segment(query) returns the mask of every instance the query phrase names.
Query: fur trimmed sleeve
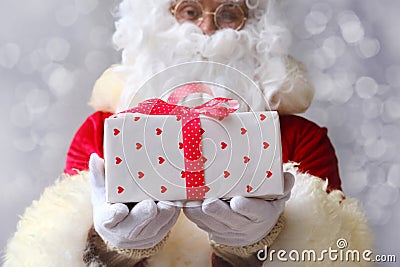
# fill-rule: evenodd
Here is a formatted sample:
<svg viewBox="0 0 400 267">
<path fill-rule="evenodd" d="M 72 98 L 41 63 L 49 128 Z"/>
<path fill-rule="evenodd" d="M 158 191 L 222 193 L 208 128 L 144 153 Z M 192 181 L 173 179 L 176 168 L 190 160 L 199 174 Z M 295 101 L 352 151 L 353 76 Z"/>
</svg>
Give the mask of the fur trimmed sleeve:
<svg viewBox="0 0 400 267">
<path fill-rule="evenodd" d="M 72 141 L 67 154 L 66 164 L 64 172 L 71 175 L 77 174 L 78 171 L 88 170 L 88 164 L 90 157 L 91 153 L 96 153 L 103 158 L 103 143 L 104 123 L 105 119 L 112 115 L 112 113 L 98 111 L 88 117 L 76 133 Z"/>
<path fill-rule="evenodd" d="M 164 246 L 167 240 L 169 235 L 166 236 L 166 237 L 153 247 L 148 249 L 122 249 L 116 248 L 105 242 L 98 234 L 93 227 L 89 230 L 87 241 L 87 245 L 83 254 L 83 260 L 87 267 L 95 267 L 110 266 L 116 267 L 120 266 L 137 267 L 145 266 L 146 259 L 158 253 L 160 249 Z"/>
<path fill-rule="evenodd" d="M 368 225 L 366 217 L 360 202 L 353 198 L 349 197 L 343 198 L 343 193 L 339 190 L 334 190 L 329 193 L 325 192 L 328 184 L 318 177 L 299 172 L 298 168 L 293 164 L 284 164 L 284 170 L 290 172 L 295 175 L 295 184 L 291 192 L 291 197 L 287 202 L 284 214 L 286 219 L 285 229 L 280 234 L 274 242 L 268 249 L 269 254 L 264 263 L 264 267 L 282 267 L 286 266 L 297 267 L 312 267 L 316 266 L 333 267 L 341 266 L 350 267 L 359 267 L 376 266 L 373 262 L 364 261 L 361 256 L 365 250 L 373 250 L 373 233 Z M 360 256 L 360 261 L 354 260 L 350 260 L 330 259 L 328 254 L 323 252 L 330 249 L 337 250 L 337 256 L 340 253 L 345 254 L 349 252 L 357 252 Z M 277 253 L 281 250 L 286 252 L 284 259 L 278 260 Z M 338 246 L 340 240 L 345 240 L 347 246 L 340 248 Z M 306 256 L 310 255 L 311 259 L 301 260 L 302 255 Z M 311 250 L 315 253 L 308 254 Z"/>
<path fill-rule="evenodd" d="M 82 256 L 88 231 L 92 224 L 92 211 L 90 187 L 89 180 L 87 172 L 80 172 L 79 174 L 58 180 L 55 184 L 45 189 L 39 200 L 33 202 L 31 206 L 26 209 L 17 226 L 17 231 L 8 243 L 4 257 L 5 261 L 3 267 L 51 267 L 55 266 L 62 267 L 84 267 Z"/>
<path fill-rule="evenodd" d="M 299 172 L 308 173 L 312 175 L 328 181 L 328 192 L 336 189 L 341 190 L 341 179 L 339 174 L 338 161 L 334 148 L 328 136 L 328 132 L 326 128 L 320 127 L 316 124 L 304 118 L 297 116 L 290 115 L 286 116 L 281 116 L 280 120 L 282 143 L 282 152 L 283 162 L 294 162 L 298 164 Z"/>
</svg>

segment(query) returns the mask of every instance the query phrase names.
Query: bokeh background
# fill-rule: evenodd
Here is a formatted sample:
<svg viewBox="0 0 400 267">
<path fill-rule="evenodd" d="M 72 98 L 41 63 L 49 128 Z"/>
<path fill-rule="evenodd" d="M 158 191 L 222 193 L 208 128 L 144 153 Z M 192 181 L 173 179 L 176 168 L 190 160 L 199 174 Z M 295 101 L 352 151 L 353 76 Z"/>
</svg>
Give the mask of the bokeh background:
<svg viewBox="0 0 400 267">
<path fill-rule="evenodd" d="M 304 116 L 328 128 L 330 137 L 337 151 L 345 194 L 361 200 L 376 236 L 376 254 L 394 254 L 400 263 L 400 200 L 399 196 L 400 182 L 400 42 L 399 26 L 400 0 L 301 0 L 289 1 L 287 12 L 294 29 L 292 54 L 307 64 L 317 91 L 314 103 Z M 113 14 L 118 1 L 82 0 L 1 0 L 0 5 L 0 112 L 1 116 L 0 147 L 0 249 L 4 250 L 7 241 L 15 231 L 17 222 L 27 206 L 42 193 L 44 188 L 53 183 L 62 171 L 67 150 L 74 133 L 83 121 L 92 111 L 87 105 L 94 82 L 109 65 L 119 62 L 120 56 L 114 49 L 111 42 L 111 36 L 114 30 Z M 380 266 L 399 266 L 394 263 L 387 263 Z"/>
</svg>

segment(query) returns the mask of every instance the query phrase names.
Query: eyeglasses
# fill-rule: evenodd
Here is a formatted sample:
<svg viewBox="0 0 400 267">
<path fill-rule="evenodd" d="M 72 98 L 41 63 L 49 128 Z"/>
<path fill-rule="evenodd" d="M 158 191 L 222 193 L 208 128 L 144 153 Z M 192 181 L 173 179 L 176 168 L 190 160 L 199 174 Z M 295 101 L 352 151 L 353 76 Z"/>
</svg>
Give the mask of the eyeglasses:
<svg viewBox="0 0 400 267">
<path fill-rule="evenodd" d="M 201 24 L 203 20 L 205 15 L 213 15 L 214 22 L 215 26 L 219 29 L 229 28 L 239 30 L 243 28 L 246 20 L 247 19 L 246 14 L 242 7 L 238 3 L 232 2 L 225 2 L 219 5 L 214 12 L 205 11 L 201 3 L 195 0 L 180 0 L 175 6 L 171 7 L 171 12 L 180 23 L 188 21 L 199 25 Z"/>
</svg>

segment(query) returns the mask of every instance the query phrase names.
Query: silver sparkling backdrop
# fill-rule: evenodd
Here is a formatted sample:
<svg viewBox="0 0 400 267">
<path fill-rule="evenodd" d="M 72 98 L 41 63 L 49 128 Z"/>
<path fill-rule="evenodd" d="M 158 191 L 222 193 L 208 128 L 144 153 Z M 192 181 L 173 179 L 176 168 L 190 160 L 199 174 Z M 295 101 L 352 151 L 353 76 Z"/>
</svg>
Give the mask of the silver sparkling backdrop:
<svg viewBox="0 0 400 267">
<path fill-rule="evenodd" d="M 339 159 L 344 191 L 349 196 L 357 197 L 363 204 L 376 236 L 376 254 L 395 254 L 400 262 L 400 232 L 397 227 L 400 223 L 400 137 L 400 41 L 399 26 L 400 2 L 396 0 L 299 0 L 291 2 L 287 10 L 294 28 L 294 43 L 291 54 L 307 64 L 317 91 L 314 103 L 305 116 L 328 128 Z M 108 66 L 119 61 L 119 54 L 114 51 L 110 40 L 113 30 L 113 11 L 116 1 L 83 0 L 41 0 L 37 1 L 3 0 L 0 4 L 0 111 L 2 115 L 0 137 L 1 184 L 0 189 L 0 248 L 4 247 L 14 231 L 19 217 L 31 202 L 39 197 L 44 188 L 53 183 L 62 171 L 67 150 L 74 133 L 82 122 L 92 111 L 86 104 L 89 99 L 93 83 Z M 388 263 L 381 266 L 397 266 Z"/>
</svg>

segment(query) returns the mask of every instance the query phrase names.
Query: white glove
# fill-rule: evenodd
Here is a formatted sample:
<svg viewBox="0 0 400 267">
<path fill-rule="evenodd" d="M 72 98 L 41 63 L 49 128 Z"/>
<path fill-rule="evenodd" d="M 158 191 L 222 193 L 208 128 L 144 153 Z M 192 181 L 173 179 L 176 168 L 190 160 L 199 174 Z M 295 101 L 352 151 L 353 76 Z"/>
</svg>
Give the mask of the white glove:
<svg viewBox="0 0 400 267">
<path fill-rule="evenodd" d="M 105 202 L 105 184 L 104 161 L 96 154 L 92 154 L 89 161 L 90 177 L 92 192 L 93 216 L 94 226 L 97 233 L 106 241 L 118 248 L 133 249 L 144 249 L 153 247 L 163 239 L 176 222 L 180 212 L 180 208 L 176 207 L 173 203 L 163 202 L 156 203 L 152 200 L 145 200 L 137 203 L 130 212 L 126 205 L 121 203 L 111 204 Z"/>
<path fill-rule="evenodd" d="M 290 197 L 290 192 L 294 184 L 294 179 L 293 175 L 289 173 L 284 173 L 284 195 L 280 198 L 276 200 L 266 200 L 254 198 L 249 198 L 237 196 L 232 198 L 229 203 L 219 199 L 211 199 L 205 200 L 200 206 L 184 207 L 184 214 L 200 228 L 208 232 L 210 239 L 220 244 L 237 247 L 244 246 L 256 243 L 267 235 L 277 222 L 285 207 L 285 203 Z"/>
</svg>

